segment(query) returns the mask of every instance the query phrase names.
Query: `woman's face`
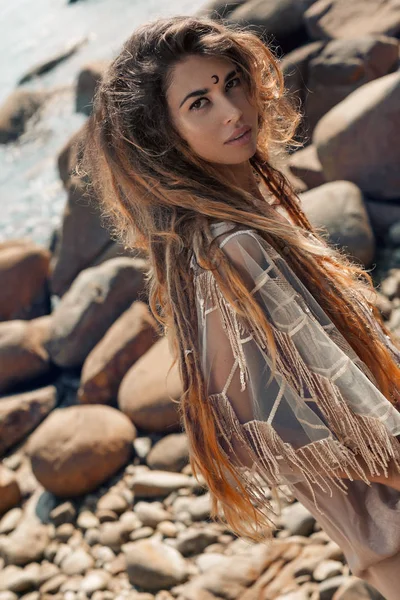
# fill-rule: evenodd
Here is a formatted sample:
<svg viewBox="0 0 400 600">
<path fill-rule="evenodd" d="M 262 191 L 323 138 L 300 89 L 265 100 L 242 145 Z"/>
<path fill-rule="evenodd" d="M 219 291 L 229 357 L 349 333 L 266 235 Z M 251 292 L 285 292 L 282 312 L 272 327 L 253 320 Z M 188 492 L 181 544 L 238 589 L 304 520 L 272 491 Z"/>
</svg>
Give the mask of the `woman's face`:
<svg viewBox="0 0 400 600">
<path fill-rule="evenodd" d="M 230 165 L 246 162 L 256 151 L 258 127 L 258 117 L 256 108 L 250 103 L 242 76 L 233 63 L 226 59 L 191 55 L 174 66 L 172 73 L 171 83 L 167 92 L 167 99 L 170 115 L 178 132 L 196 154 L 209 162 Z M 250 133 L 234 143 L 228 143 L 229 138 L 238 136 L 243 128 L 251 128 Z"/>
</svg>

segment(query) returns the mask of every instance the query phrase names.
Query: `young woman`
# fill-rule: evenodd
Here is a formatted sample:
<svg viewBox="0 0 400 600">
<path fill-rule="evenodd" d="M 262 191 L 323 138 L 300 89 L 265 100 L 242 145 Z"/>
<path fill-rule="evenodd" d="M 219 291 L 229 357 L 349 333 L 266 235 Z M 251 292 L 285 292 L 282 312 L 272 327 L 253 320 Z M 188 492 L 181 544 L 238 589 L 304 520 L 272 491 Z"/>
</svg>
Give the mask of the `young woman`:
<svg viewBox="0 0 400 600">
<path fill-rule="evenodd" d="M 285 95 L 281 70 L 270 50 L 253 33 L 206 18 L 178 17 L 150 22 L 136 30 L 109 67 L 95 95 L 93 114 L 87 124 L 87 137 L 79 171 L 89 175 L 112 231 L 129 246 L 145 249 L 149 258 L 148 288 L 151 311 L 170 337 L 185 389 L 180 401 L 182 421 L 189 439 L 193 474 L 202 473 L 212 495 L 214 519 L 222 515 L 235 533 L 257 541 L 269 541 L 276 527 L 271 491 L 291 492 L 310 510 L 329 535 L 341 546 L 353 573 L 369 581 L 389 600 L 398 598 L 397 572 L 400 566 L 400 416 L 397 406 L 400 377 L 400 352 L 373 303 L 374 290 L 371 277 L 336 248 L 331 247 L 309 222 L 292 187 L 275 165 L 280 150 L 292 141 L 300 117 Z"/>
</svg>

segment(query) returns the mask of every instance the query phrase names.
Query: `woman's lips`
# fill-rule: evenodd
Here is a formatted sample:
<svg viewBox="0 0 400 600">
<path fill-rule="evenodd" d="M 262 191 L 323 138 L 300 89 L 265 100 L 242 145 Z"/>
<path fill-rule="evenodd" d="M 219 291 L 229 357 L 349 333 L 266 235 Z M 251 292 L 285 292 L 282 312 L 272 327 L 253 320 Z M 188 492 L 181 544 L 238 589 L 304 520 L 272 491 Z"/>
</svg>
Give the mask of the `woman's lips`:
<svg viewBox="0 0 400 600">
<path fill-rule="evenodd" d="M 236 145 L 240 146 L 245 145 L 250 142 L 251 138 L 251 131 L 252 133 L 251 127 L 248 131 L 243 134 L 238 138 L 230 141 L 225 142 L 225 144 L 230 145 Z"/>
</svg>

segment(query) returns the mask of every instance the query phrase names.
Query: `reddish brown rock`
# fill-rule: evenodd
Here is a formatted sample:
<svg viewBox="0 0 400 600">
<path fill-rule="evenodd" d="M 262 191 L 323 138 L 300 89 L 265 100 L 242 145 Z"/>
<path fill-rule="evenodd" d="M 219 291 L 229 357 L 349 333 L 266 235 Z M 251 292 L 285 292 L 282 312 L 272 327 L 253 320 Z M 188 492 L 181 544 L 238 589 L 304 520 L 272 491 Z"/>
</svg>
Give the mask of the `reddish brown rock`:
<svg viewBox="0 0 400 600">
<path fill-rule="evenodd" d="M 78 496 L 94 490 L 118 470 L 125 465 L 132 455 L 133 442 L 137 432 L 127 417 L 112 407 L 97 405 L 85 405 L 83 406 L 72 406 L 54 411 L 34 433 L 29 440 L 28 450 L 34 475 L 44 488 L 58 496 L 65 497 Z"/>
<path fill-rule="evenodd" d="M 81 403 L 98 403 L 105 404 L 116 401 L 119 386 L 122 379 L 128 370 L 159 338 L 157 331 L 157 325 L 146 304 L 136 300 L 128 310 L 124 312 L 110 328 L 105 335 L 88 356 L 83 366 L 81 377 L 81 385 L 77 395 Z"/>
<path fill-rule="evenodd" d="M 312 38 L 325 40 L 341 38 L 353 38 L 368 34 L 383 34 L 395 36 L 400 32 L 400 6 L 397 0 L 353 0 L 349 2 L 345 0 L 319 0 L 311 4 L 304 16 L 307 29 Z"/>
<path fill-rule="evenodd" d="M 81 271 L 91 266 L 105 250 L 109 245 L 114 246 L 109 233 L 100 223 L 98 205 L 93 196 L 84 197 L 84 188 L 79 179 L 75 178 L 70 186 L 66 204 L 63 215 L 62 224 L 50 267 L 51 271 L 50 284 L 52 293 L 62 297 L 69 288 L 74 280 Z M 119 255 L 123 254 L 122 247 Z"/>
<path fill-rule="evenodd" d="M 39 389 L 15 395 L 6 396 L 0 399 L 0 457 L 15 444 L 20 441 L 37 426 L 50 412 L 56 406 L 56 388 L 50 385 Z"/>
<path fill-rule="evenodd" d="M 163 337 L 150 348 L 129 370 L 123 379 L 119 389 L 118 398 L 119 407 L 132 421 L 138 427 L 147 431 L 156 432 L 173 432 L 180 429 L 178 401 L 182 393 L 182 384 L 177 364 L 170 370 L 172 359 L 167 337 Z"/>
<path fill-rule="evenodd" d="M 80 273 L 69 290 L 62 298 L 52 315 L 53 319 L 52 337 L 46 347 L 53 362 L 62 367 L 77 367 L 81 366 L 89 354 L 116 320 L 140 295 L 145 293 L 145 285 L 144 274 L 148 265 L 144 259 L 121 257 L 112 259 L 101 265 L 86 269 Z"/>
<path fill-rule="evenodd" d="M 61 226 L 59 230 L 51 263 L 51 289 L 54 294 L 61 296 L 67 291 L 78 274 L 86 268 L 97 265 L 117 256 L 144 256 L 137 250 L 125 249 L 122 243 L 110 239 L 109 231 L 103 225 L 101 221 L 98 198 L 94 192 L 87 184 L 87 178 L 82 170 L 76 170 L 84 144 L 86 129 L 86 122 L 68 141 L 62 149 L 58 157 L 58 168 L 60 177 L 68 193 Z"/>
<path fill-rule="evenodd" d="M 2 291 L 0 297 L 0 320 L 27 319 L 42 315 L 48 312 L 46 283 L 49 270 L 50 255 L 49 251 L 28 240 L 20 239 L 0 243 L 0 287 Z"/>
<path fill-rule="evenodd" d="M 16 384 L 47 373 L 50 369 L 50 360 L 44 345 L 49 339 L 51 324 L 51 316 L 44 316 L 30 321 L 14 320 L 0 323 L 0 393 L 10 390 Z"/>
<path fill-rule="evenodd" d="M 5 467 L 4 465 L 0 465 L 0 515 L 2 515 L 12 508 L 13 508 L 21 501 L 21 492 L 16 478 L 13 472 Z"/>
</svg>

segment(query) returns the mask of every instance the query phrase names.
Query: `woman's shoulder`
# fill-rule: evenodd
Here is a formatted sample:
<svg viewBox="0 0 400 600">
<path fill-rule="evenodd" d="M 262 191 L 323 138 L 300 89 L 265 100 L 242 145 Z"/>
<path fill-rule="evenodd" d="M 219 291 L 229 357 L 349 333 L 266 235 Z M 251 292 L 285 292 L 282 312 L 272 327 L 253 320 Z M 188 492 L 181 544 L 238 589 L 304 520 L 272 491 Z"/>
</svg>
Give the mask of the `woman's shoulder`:
<svg viewBox="0 0 400 600">
<path fill-rule="evenodd" d="M 236 226 L 237 224 L 233 222 L 224 220 L 222 221 L 216 221 L 211 223 L 210 225 L 210 229 L 214 237 L 219 234 L 228 231 Z"/>
<path fill-rule="evenodd" d="M 276 251 L 262 238 L 257 235 L 257 229 L 244 224 L 231 221 L 224 220 L 210 223 L 210 228 L 213 239 L 218 238 L 218 245 L 229 253 L 228 247 L 232 249 L 232 244 L 236 247 L 245 243 L 243 237 L 246 236 L 246 248 L 254 246 L 257 250 L 262 244 L 263 248 L 263 252 L 268 252 L 271 256 L 271 258 L 276 256 Z M 193 250 L 190 263 L 191 268 L 197 273 L 202 271 L 196 260 L 195 254 Z"/>
<path fill-rule="evenodd" d="M 213 238 L 219 237 L 219 246 L 224 245 L 224 240 L 230 236 L 222 234 L 228 234 L 233 232 L 237 230 L 243 230 L 244 226 L 234 222 L 225 220 L 211 222 L 210 226 L 210 230 Z M 196 273 L 200 271 L 201 269 L 196 260 L 195 256 L 195 252 L 193 250 L 190 262 L 190 266 L 194 271 Z M 254 231 L 249 228 L 245 228 L 250 231 Z"/>
<path fill-rule="evenodd" d="M 243 224 L 231 221 L 223 220 L 225 221 L 217 221 L 210 224 L 210 229 L 214 238 L 218 236 L 219 238 L 219 246 L 223 245 L 229 236 L 230 235 L 224 235 L 222 234 L 251 233 L 256 233 L 256 229 Z"/>
</svg>

